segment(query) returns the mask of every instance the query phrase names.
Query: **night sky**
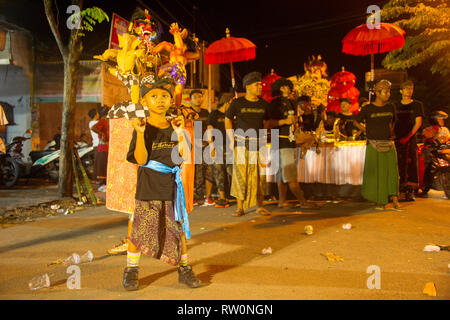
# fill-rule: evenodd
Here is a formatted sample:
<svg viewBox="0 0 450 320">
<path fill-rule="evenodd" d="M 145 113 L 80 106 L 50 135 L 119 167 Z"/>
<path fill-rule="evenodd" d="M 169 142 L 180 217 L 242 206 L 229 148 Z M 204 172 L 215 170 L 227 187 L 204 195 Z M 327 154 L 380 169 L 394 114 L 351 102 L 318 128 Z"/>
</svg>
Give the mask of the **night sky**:
<svg viewBox="0 0 450 320">
<path fill-rule="evenodd" d="M 126 19 L 130 18 L 135 7 L 143 3 L 152 9 L 161 18 L 164 31 L 163 40 L 171 40 L 166 23 L 177 21 L 180 25 L 194 31 L 200 39 L 210 43 L 225 36 L 225 28 L 229 26 L 232 36 L 247 38 L 256 44 L 256 59 L 251 61 L 235 63 L 238 85 L 246 72 L 259 71 L 266 75 L 273 67 L 277 74 L 288 77 L 297 74 L 303 74 L 303 64 L 309 56 L 320 54 L 328 66 L 328 73 L 330 77 L 344 66 L 346 70 L 355 73 L 357 80 L 356 86 L 361 89 L 364 85 L 364 72 L 368 71 L 370 66 L 370 57 L 354 56 L 343 54 L 341 41 L 352 28 L 366 22 L 366 10 L 369 5 L 378 5 L 382 7 L 387 1 L 362 0 L 352 1 L 319 0 L 309 1 L 248 1 L 176 0 L 145 0 L 105 1 L 85 0 L 84 7 L 99 6 L 110 16 L 114 12 Z M 57 48 L 46 19 L 42 1 L 34 0 L 18 0 L 14 1 L 0 0 L 0 13 L 9 21 L 33 31 L 37 36 L 41 47 L 45 47 L 45 55 L 60 59 Z M 83 59 L 90 59 L 92 55 L 101 53 L 107 48 L 110 28 L 110 23 L 103 23 L 96 26 L 93 33 L 86 35 Z M 58 0 L 60 26 L 63 31 L 68 14 L 64 12 L 71 1 Z M 229 67 L 222 67 L 222 83 L 227 83 L 229 78 Z M 375 55 L 375 68 L 380 68 L 383 55 Z"/>
</svg>

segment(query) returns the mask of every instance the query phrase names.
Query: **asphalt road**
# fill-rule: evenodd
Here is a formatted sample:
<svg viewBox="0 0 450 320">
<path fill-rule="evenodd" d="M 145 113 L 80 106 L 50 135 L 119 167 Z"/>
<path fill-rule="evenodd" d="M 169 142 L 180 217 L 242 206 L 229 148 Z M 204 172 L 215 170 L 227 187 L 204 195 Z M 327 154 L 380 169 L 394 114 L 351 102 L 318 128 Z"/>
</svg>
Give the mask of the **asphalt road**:
<svg viewBox="0 0 450 320">
<path fill-rule="evenodd" d="M 242 217 L 230 217 L 235 207 L 223 209 L 208 207 L 196 208 L 190 218 L 192 237 L 188 242 L 190 262 L 194 271 L 204 283 L 203 287 L 193 290 L 178 283 L 178 276 L 175 268 L 155 259 L 142 256 L 140 266 L 140 291 L 126 292 L 121 285 L 123 270 L 126 264 L 126 256 L 107 256 L 106 251 L 126 235 L 127 218 L 125 214 L 109 211 L 103 205 L 67 215 L 45 217 L 35 221 L 0 229 L 0 299 L 126 299 L 181 300 L 211 299 L 215 300 L 280 299 L 294 300 L 313 299 L 418 299 L 433 300 L 450 298 L 450 251 L 427 253 L 422 251 L 427 244 L 450 244 L 450 201 L 443 198 L 443 192 L 432 192 L 428 198 L 418 198 L 415 202 L 403 203 L 406 211 L 378 211 L 368 202 L 320 203 L 324 206 L 318 210 L 278 209 L 274 203 L 266 207 L 273 212 L 272 216 L 260 216 L 253 211 Z M 71 276 L 63 265 L 46 266 L 51 262 L 75 252 L 82 254 L 90 249 L 95 256 L 92 262 L 79 265 L 81 289 L 69 289 L 66 281 Z M 30 292 L 28 284 L 29 279 L 45 273 L 50 275 L 51 287 Z M 379 269 L 380 288 L 369 289 L 367 283 L 373 283 L 375 272 L 366 273 L 371 265 Z M 422 294 L 426 282 L 434 282 L 437 292 L 436 298 Z M 333 253 L 344 261 L 327 261 L 324 253 Z M 306 225 L 312 225 L 315 232 L 307 236 L 303 230 Z M 272 248 L 272 254 L 262 255 L 262 248 Z M 353 227 L 349 230 L 342 229 L 343 223 L 351 223 Z"/>
</svg>

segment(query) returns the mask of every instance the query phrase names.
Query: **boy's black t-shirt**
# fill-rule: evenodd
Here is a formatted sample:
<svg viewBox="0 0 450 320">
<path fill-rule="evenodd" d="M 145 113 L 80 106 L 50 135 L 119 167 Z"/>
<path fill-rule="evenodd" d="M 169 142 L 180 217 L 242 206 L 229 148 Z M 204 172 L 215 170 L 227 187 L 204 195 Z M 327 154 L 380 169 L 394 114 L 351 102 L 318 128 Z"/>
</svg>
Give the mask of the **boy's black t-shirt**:
<svg viewBox="0 0 450 320">
<path fill-rule="evenodd" d="M 288 118 L 289 115 L 297 115 L 297 109 L 294 101 L 283 97 L 277 97 L 270 102 L 267 114 L 267 118 L 270 120 L 280 120 Z M 288 138 L 284 138 L 290 135 L 290 129 L 291 125 L 285 125 L 278 127 L 280 139 L 279 140 L 279 148 L 296 148 L 295 141 L 290 142 Z"/>
<path fill-rule="evenodd" d="M 174 199 L 174 191 L 176 187 L 174 174 L 157 172 L 151 169 L 139 166 L 137 176 L 137 182 L 135 198 L 142 201 L 158 200 L 167 201 Z M 154 160 L 164 164 L 172 168 L 177 164 L 172 161 L 172 152 L 179 157 L 177 137 L 178 136 L 174 135 L 175 142 L 171 140 L 174 129 L 170 126 L 165 129 L 156 128 L 148 123 L 146 123 L 144 135 L 145 145 L 148 155 L 148 160 Z M 136 146 L 137 134 L 134 130 L 127 157 L 128 162 L 137 164 L 134 154 Z"/>
<path fill-rule="evenodd" d="M 394 131 L 397 139 L 405 138 L 411 131 L 415 124 L 416 117 L 424 117 L 423 105 L 420 101 L 415 100 L 407 105 L 400 103 L 396 105 L 396 113 L 397 119 L 396 117 L 395 127 Z"/>
<path fill-rule="evenodd" d="M 264 125 L 263 121 L 267 119 L 267 114 L 268 104 L 265 100 L 260 98 L 257 102 L 249 101 L 244 97 L 241 97 L 234 100 L 231 104 L 225 115 L 228 118 L 232 120 L 236 117 L 236 129 L 241 129 L 245 132 L 249 129 L 255 129 L 257 134 L 259 134 L 259 129 L 263 129 Z"/>
<path fill-rule="evenodd" d="M 393 125 L 395 121 L 395 106 L 391 103 L 387 103 L 386 105 L 381 107 L 370 104 L 364 106 L 356 117 L 357 121 L 366 123 L 366 135 L 367 139 L 378 140 L 390 140 L 394 138 Z"/>
</svg>

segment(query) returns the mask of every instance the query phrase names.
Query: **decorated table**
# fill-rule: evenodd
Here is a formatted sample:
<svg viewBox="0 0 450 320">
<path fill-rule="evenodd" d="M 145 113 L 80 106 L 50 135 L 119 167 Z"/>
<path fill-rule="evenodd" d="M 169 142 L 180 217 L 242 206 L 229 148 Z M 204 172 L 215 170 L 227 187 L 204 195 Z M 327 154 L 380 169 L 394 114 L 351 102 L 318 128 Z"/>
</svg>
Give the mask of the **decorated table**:
<svg viewBox="0 0 450 320">
<path fill-rule="evenodd" d="M 360 197 L 360 193 L 363 177 L 366 145 L 366 141 L 342 141 L 342 142 L 322 144 L 319 148 L 319 153 L 315 147 L 310 148 L 302 159 L 300 157 L 300 148 L 297 149 L 298 181 L 301 185 L 306 197 Z M 276 182 L 276 176 L 268 170 L 267 182 Z"/>
</svg>

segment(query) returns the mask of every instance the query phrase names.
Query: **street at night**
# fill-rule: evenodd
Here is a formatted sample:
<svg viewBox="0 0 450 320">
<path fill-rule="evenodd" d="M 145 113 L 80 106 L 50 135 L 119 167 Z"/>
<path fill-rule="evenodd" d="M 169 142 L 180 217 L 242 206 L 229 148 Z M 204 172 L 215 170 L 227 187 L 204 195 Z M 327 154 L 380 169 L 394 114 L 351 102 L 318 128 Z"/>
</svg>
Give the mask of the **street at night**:
<svg viewBox="0 0 450 320">
<path fill-rule="evenodd" d="M 165 318 L 281 318 L 281 314 L 305 316 L 328 312 L 334 316 L 363 315 L 342 305 L 309 309 L 304 300 L 414 300 L 433 301 L 450 300 L 450 11 L 448 0 L 268 1 L 156 0 L 105 1 L 79 0 L 0 0 L 0 300 L 97 300 L 146 300 L 141 308 L 151 316 L 154 308 Z M 135 309 L 112 304 L 97 310 L 113 312 L 120 309 L 131 318 Z M 414 312 L 412 308 L 398 308 L 402 311 Z"/>
<path fill-rule="evenodd" d="M 127 215 L 107 210 L 104 206 L 93 207 L 67 215 L 48 217 L 0 229 L 0 264 L 0 299 L 134 299 L 181 300 L 186 299 L 241 300 L 366 299 L 450 299 L 449 267 L 450 252 L 443 250 L 439 252 L 423 252 L 424 247 L 429 244 L 450 244 L 448 204 L 442 192 L 431 191 L 428 198 L 418 198 L 416 202 L 406 204 L 404 213 L 388 210 L 379 212 L 366 202 L 345 201 L 339 204 L 319 202 L 323 207 L 317 210 L 278 209 L 275 204 L 266 206 L 274 213 L 269 217 L 263 217 L 252 212 L 240 218 L 231 217 L 234 208 L 195 208 L 191 216 L 192 239 L 188 242 L 193 267 L 204 286 L 194 290 L 177 283 L 176 269 L 149 257 L 142 257 L 141 288 L 138 292 L 124 292 L 121 282 L 126 256 L 109 256 L 106 251 L 126 235 Z M 81 289 L 68 289 L 67 266 L 47 264 L 75 253 L 83 254 L 90 249 L 94 255 L 93 261 L 79 265 L 81 272 Z M 46 273 L 50 275 L 51 286 L 37 291 L 29 291 L 28 280 Z M 368 289 L 368 279 L 375 273 L 366 271 L 371 266 L 378 266 L 380 270 L 380 288 Z M 438 296 L 432 298 L 422 293 L 427 282 L 433 282 Z M 324 254 L 328 252 L 340 257 L 344 261 L 328 261 Z M 313 235 L 306 235 L 303 228 L 307 225 L 313 226 Z M 261 250 L 271 247 L 273 254 L 263 255 Z M 341 227 L 349 222 L 353 227 L 346 231 Z M 0 195 L 4 195 L 6 190 L 0 190 Z"/>
</svg>

